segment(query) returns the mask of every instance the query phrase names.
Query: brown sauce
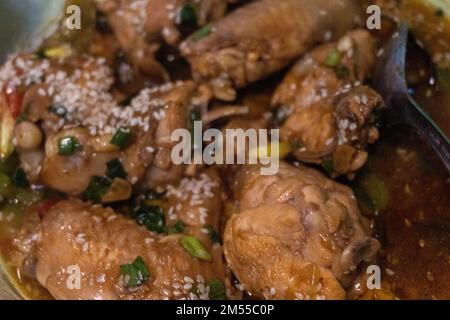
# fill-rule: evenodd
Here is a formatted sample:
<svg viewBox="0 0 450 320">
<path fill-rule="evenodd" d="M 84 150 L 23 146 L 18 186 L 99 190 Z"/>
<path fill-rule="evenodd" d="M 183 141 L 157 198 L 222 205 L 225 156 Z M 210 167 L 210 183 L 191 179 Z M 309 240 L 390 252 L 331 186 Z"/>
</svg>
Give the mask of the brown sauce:
<svg viewBox="0 0 450 320">
<path fill-rule="evenodd" d="M 404 125 L 382 130 L 380 141 L 371 150 L 368 163 L 358 175 L 355 182 L 343 181 L 354 187 L 367 176 L 374 175 L 385 185 L 388 195 L 384 208 L 380 210 L 365 210 L 364 199 L 359 199 L 364 213 L 374 221 L 374 230 L 382 245 L 379 263 L 382 270 L 383 285 L 397 297 L 401 299 L 450 299 L 450 176 L 428 145 L 414 130 Z M 446 91 L 438 88 L 433 80 L 433 70 L 425 69 L 431 64 L 422 62 L 426 59 L 422 53 L 413 54 L 410 73 L 413 78 L 416 99 L 423 105 L 432 117 L 449 136 L 450 134 L 450 89 Z M 12 244 L 15 235 L 21 224 L 24 210 L 13 210 L 9 207 L 1 207 L 2 217 L 0 221 L 0 251 L 7 262 L 6 269 L 21 291 L 26 292 L 26 298 L 51 299 L 50 294 L 35 281 L 22 275 L 11 264 L 15 259 L 15 250 Z M 184 78 L 186 66 L 181 69 L 171 66 L 175 70 L 183 70 L 177 78 Z M 260 93 L 264 89 L 264 85 L 256 84 L 253 89 Z M 416 78 L 417 68 L 425 68 L 418 79 Z"/>
</svg>

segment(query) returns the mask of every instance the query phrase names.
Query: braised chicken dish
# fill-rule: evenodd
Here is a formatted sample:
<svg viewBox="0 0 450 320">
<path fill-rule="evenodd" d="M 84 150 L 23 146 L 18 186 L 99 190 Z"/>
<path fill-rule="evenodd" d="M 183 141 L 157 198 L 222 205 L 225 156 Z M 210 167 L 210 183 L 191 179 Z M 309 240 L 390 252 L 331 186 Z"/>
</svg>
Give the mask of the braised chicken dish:
<svg viewBox="0 0 450 320">
<path fill-rule="evenodd" d="M 0 289 L 2 298 L 123 300 L 136 299 L 167 300 L 233 300 L 450 299 L 450 175 L 419 133 L 407 126 L 385 126 L 383 116 L 391 108 L 371 81 L 385 43 L 393 34 L 407 7 L 411 35 L 406 74 L 409 90 L 448 136 L 450 132 L 450 9 L 446 1 L 418 1 L 375 1 L 381 9 L 380 28 L 368 28 L 370 15 L 366 1 L 347 0 L 69 0 L 65 5 L 81 7 L 81 29 L 68 29 L 69 17 L 63 17 L 54 33 L 32 50 L 20 50 L 0 62 Z M 196 150 L 217 161 L 174 161 L 180 142 L 173 138 L 176 131 L 189 135 L 187 160 L 196 159 Z M 252 132 L 269 132 L 269 143 L 256 146 L 249 142 Z M 228 132 L 249 133 L 230 149 Z M 276 156 L 275 173 L 264 174 L 264 160 Z M 223 154 L 212 147 L 219 135 L 227 147 Z M 233 151 L 251 158 L 235 161 Z M 440 45 L 429 39 L 438 36 Z M 423 20 L 436 27 L 420 25 Z"/>
</svg>

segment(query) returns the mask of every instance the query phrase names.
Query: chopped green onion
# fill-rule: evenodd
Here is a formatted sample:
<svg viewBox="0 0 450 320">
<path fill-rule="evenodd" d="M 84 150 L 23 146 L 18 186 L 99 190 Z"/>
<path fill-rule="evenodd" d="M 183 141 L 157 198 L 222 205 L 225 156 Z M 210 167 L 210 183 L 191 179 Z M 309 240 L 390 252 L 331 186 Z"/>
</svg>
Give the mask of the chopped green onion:
<svg viewBox="0 0 450 320">
<path fill-rule="evenodd" d="M 18 168 L 13 174 L 11 179 L 16 185 L 20 187 L 25 188 L 29 186 L 29 182 L 26 174 L 24 170 L 20 168 Z"/>
<path fill-rule="evenodd" d="M 204 260 L 210 262 L 212 261 L 212 257 L 211 254 L 207 251 L 202 242 L 198 239 L 194 237 L 190 236 L 184 236 L 179 239 L 181 245 L 190 255 L 199 259 Z"/>
<path fill-rule="evenodd" d="M 59 138 L 58 147 L 59 151 L 59 155 L 66 156 L 72 155 L 73 154 L 78 150 L 79 150 L 81 146 L 76 137 L 65 137 L 60 139 Z"/>
<path fill-rule="evenodd" d="M 179 17 L 182 24 L 191 24 L 196 25 L 197 23 L 197 16 L 196 9 L 190 4 L 186 4 L 181 8 Z"/>
<path fill-rule="evenodd" d="M 159 206 L 147 205 L 143 205 L 134 210 L 134 215 L 138 223 L 138 224 L 146 226 L 148 230 L 160 233 L 165 233 L 164 222 L 164 214 L 163 209 Z"/>
<path fill-rule="evenodd" d="M 335 68 L 335 72 L 339 79 L 345 79 L 349 77 L 350 73 L 349 69 L 347 67 L 343 66 L 338 66 Z"/>
<path fill-rule="evenodd" d="M 127 128 L 119 128 L 113 137 L 110 143 L 117 146 L 121 148 L 125 148 L 129 142 L 131 138 L 132 134 L 131 135 L 131 130 Z"/>
<path fill-rule="evenodd" d="M 206 230 L 208 235 L 213 243 L 219 243 L 221 242 L 220 237 L 217 231 L 210 225 L 207 225 L 202 228 L 205 230 Z"/>
<path fill-rule="evenodd" d="M 66 108 L 62 106 L 50 106 L 49 108 L 48 106 L 48 111 L 49 111 L 62 118 L 66 117 L 66 116 L 68 112 Z"/>
<path fill-rule="evenodd" d="M 126 179 L 127 175 L 127 173 L 124 169 L 122 164 L 119 159 L 113 159 L 107 163 L 107 167 L 106 176 L 110 178 L 110 179 L 119 178 Z"/>
<path fill-rule="evenodd" d="M 209 295 L 209 299 L 212 300 L 225 300 L 227 299 L 225 287 L 222 281 L 216 278 L 212 278 L 214 279 L 211 279 L 206 282 L 206 286 L 210 288 Z"/>
<path fill-rule="evenodd" d="M 336 49 L 332 49 L 326 58 L 325 63 L 325 65 L 332 68 L 337 67 L 340 63 L 342 59 L 342 54 Z"/>
<path fill-rule="evenodd" d="M 202 28 L 195 32 L 192 37 L 193 41 L 198 41 L 204 38 L 210 34 L 212 32 L 213 28 L 211 24 L 207 24 L 209 25 L 206 25 Z"/>
<path fill-rule="evenodd" d="M 390 196 L 389 191 L 385 183 L 379 178 L 375 174 L 370 174 L 362 179 L 361 184 L 364 190 L 371 200 L 376 210 L 380 211 L 385 209 L 389 202 Z"/>
<path fill-rule="evenodd" d="M 96 176 L 93 176 L 91 179 L 89 184 L 87 188 L 84 192 L 83 194 L 86 199 L 89 200 L 96 202 L 101 202 L 101 200 L 102 196 L 106 194 L 108 190 L 111 185 L 112 181 L 108 178 Z"/>
<path fill-rule="evenodd" d="M 177 222 L 172 226 L 168 226 L 165 228 L 167 234 L 172 234 L 183 233 L 186 227 L 182 220 L 177 220 Z"/>
<path fill-rule="evenodd" d="M 142 258 L 143 257 L 138 256 L 131 264 L 124 264 L 120 266 L 121 275 L 122 275 L 127 286 L 131 288 L 136 287 L 143 284 L 150 276 L 149 271 L 145 263 Z"/>
</svg>

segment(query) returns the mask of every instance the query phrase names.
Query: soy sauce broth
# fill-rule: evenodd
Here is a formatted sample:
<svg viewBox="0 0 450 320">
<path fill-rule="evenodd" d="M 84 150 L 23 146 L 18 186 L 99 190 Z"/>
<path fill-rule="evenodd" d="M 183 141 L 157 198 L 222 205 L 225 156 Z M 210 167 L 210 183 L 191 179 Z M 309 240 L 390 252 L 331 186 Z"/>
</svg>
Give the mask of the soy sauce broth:
<svg viewBox="0 0 450 320">
<path fill-rule="evenodd" d="M 368 163 L 360 173 L 355 184 L 356 188 L 368 178 L 375 177 L 383 190 L 374 195 L 382 205 L 378 208 L 367 204 L 367 199 L 358 198 L 362 210 L 374 219 L 375 232 L 382 245 L 379 264 L 382 271 L 382 286 L 400 299 L 450 299 L 450 176 L 427 142 L 413 129 L 404 125 L 382 130 L 381 139 L 372 148 Z M 407 76 L 413 95 L 432 117 L 445 133 L 450 136 L 450 88 L 444 83 L 439 83 L 434 69 L 427 55 L 414 45 L 409 50 L 409 56 L 407 66 Z"/>
</svg>

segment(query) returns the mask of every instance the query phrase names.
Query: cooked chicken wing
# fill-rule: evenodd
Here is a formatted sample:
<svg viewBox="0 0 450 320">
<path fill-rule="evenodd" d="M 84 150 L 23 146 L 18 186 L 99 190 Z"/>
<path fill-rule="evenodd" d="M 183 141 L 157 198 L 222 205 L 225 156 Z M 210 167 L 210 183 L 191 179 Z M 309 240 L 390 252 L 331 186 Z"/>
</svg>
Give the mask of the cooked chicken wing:
<svg viewBox="0 0 450 320">
<path fill-rule="evenodd" d="M 157 40 L 161 38 L 168 43 L 172 45 L 177 44 L 180 38 L 179 26 L 184 24 L 191 25 L 203 26 L 210 22 L 216 21 L 224 16 L 227 10 L 228 3 L 236 2 L 236 0 L 152 0 L 148 1 L 147 14 L 152 19 L 148 19 L 145 27 L 149 38 Z"/>
<path fill-rule="evenodd" d="M 195 80 L 211 84 L 217 97 L 224 100 L 234 100 L 235 96 L 234 87 L 239 88 L 264 77 L 282 68 L 314 44 L 339 37 L 353 26 L 358 12 L 355 0 L 319 0 L 315 1 L 301 0 L 264 0 L 251 3 L 236 10 L 214 24 L 205 27 L 193 35 L 180 46 L 183 54 L 190 62 Z"/>
<path fill-rule="evenodd" d="M 148 0 L 106 0 L 100 1 L 98 5 L 100 10 L 106 15 L 109 23 L 119 43 L 121 48 L 126 54 L 133 66 L 137 69 L 150 76 L 168 81 L 169 77 L 164 67 L 155 59 L 155 54 L 160 47 L 159 41 L 148 41 L 146 37 L 145 26 L 149 19 L 147 14 Z"/>
<path fill-rule="evenodd" d="M 212 239 L 203 230 L 205 224 L 217 230 L 221 207 L 222 188 L 220 180 L 214 171 L 207 171 L 199 177 L 184 181 L 181 185 L 171 187 L 169 203 L 177 208 L 177 218 L 182 219 L 186 226 L 184 233 L 197 238 L 211 254 L 212 258 L 211 262 L 201 260 L 190 255 L 180 244 L 182 234 L 162 235 L 151 232 L 137 225 L 135 221 L 127 219 L 109 209 L 92 205 L 76 200 L 63 201 L 57 204 L 46 213 L 36 229 L 36 219 L 32 219 L 34 227 L 26 227 L 15 243 L 25 255 L 33 254 L 36 264 L 36 278 L 56 299 L 209 299 L 209 280 L 216 279 L 229 284 L 226 275 L 221 246 L 213 243 Z M 150 274 L 148 280 L 138 287 L 127 287 L 120 266 L 134 261 L 137 256 L 142 258 Z M 69 286 L 74 270 L 81 272 L 79 289 Z M 176 213 L 168 212 L 167 226 L 174 225 L 171 216 Z M 29 256 L 23 261 L 34 261 Z M 36 248 L 31 251 L 30 244 Z M 178 192 L 182 198 L 177 198 Z"/>
<path fill-rule="evenodd" d="M 334 176 L 355 172 L 367 161 L 366 144 L 375 142 L 379 135 L 375 123 L 374 110 L 383 106 L 382 98 L 372 89 L 362 85 L 369 75 L 375 60 L 375 49 L 374 42 L 369 33 L 365 31 L 353 31 L 335 43 L 324 45 L 314 50 L 296 64 L 288 74 L 276 91 L 273 100 L 273 105 L 278 108 L 277 112 L 282 115 L 276 118 L 281 119 L 281 139 L 290 143 L 294 148 L 294 154 L 296 158 L 302 161 L 314 163 L 331 164 L 331 172 Z"/>
<path fill-rule="evenodd" d="M 109 23 L 122 49 L 126 54 L 133 66 L 147 75 L 162 79 L 167 81 L 169 76 L 164 68 L 157 60 L 155 56 L 157 52 L 161 47 L 163 41 L 171 45 L 175 45 L 179 42 L 181 35 L 178 27 L 184 24 L 203 26 L 224 16 L 227 10 L 228 3 L 236 1 L 232 0 L 109 0 L 99 2 L 99 8 L 107 17 Z"/>
<path fill-rule="evenodd" d="M 238 212 L 231 217 L 227 224 L 224 236 L 225 257 L 232 270 L 245 289 L 255 296 L 270 299 L 345 299 L 345 287 L 349 285 L 349 279 L 362 261 L 368 261 L 373 258 L 379 248 L 378 241 L 370 237 L 366 231 L 352 191 L 346 187 L 328 179 L 319 172 L 302 166 L 296 168 L 281 162 L 279 174 L 272 176 L 260 176 L 259 166 L 246 166 L 238 175 L 234 185 L 234 189 Z"/>
<path fill-rule="evenodd" d="M 23 92 L 17 115 L 28 123 L 28 128 L 34 128 L 38 133 L 43 130 L 45 150 L 42 152 L 42 143 L 38 142 L 30 149 L 26 143 L 20 143 L 16 129 L 17 148 L 24 167 L 33 182 L 43 182 L 48 186 L 71 195 L 78 195 L 86 189 L 92 176 L 104 176 L 108 162 L 117 158 L 123 166 L 129 183 L 133 185 L 139 183 L 145 187 L 151 188 L 170 183 L 177 183 L 183 172 L 183 168 L 173 164 L 170 158 L 171 151 L 174 144 L 170 138 L 174 130 L 187 127 L 189 110 L 196 87 L 191 81 L 171 83 L 156 87 L 143 89 L 127 106 L 119 105 L 110 91 L 113 81 L 110 68 L 105 65 L 104 60 L 88 57 L 58 60 L 38 59 L 32 56 L 21 56 L 10 61 L 4 68 L 11 68 L 9 85 L 17 92 Z M 61 151 L 61 143 L 67 138 L 74 149 L 68 153 Z M 111 143 L 117 134 L 121 134 L 122 142 Z"/>
</svg>

